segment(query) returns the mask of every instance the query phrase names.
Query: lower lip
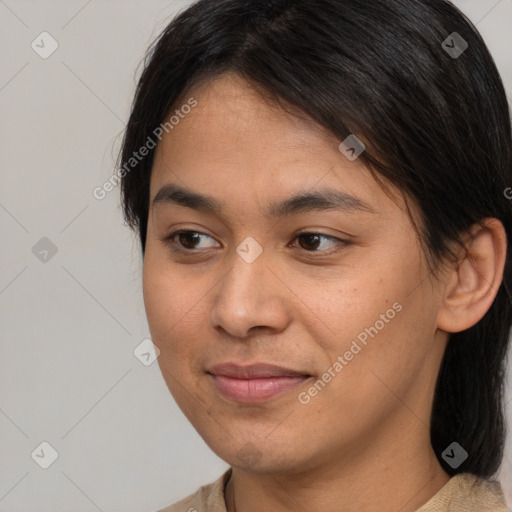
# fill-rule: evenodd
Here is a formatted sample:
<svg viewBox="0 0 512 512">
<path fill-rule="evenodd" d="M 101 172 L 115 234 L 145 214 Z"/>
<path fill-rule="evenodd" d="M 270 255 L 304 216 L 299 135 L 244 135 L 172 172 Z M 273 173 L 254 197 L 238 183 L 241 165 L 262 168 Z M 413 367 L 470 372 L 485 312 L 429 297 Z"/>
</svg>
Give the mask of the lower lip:
<svg viewBox="0 0 512 512">
<path fill-rule="evenodd" d="M 267 401 L 274 397 L 297 387 L 310 378 L 305 376 L 289 377 L 271 377 L 263 378 L 243 379 L 233 378 L 221 375 L 211 375 L 218 389 L 227 397 L 239 402 L 248 403 L 257 403 Z"/>
</svg>

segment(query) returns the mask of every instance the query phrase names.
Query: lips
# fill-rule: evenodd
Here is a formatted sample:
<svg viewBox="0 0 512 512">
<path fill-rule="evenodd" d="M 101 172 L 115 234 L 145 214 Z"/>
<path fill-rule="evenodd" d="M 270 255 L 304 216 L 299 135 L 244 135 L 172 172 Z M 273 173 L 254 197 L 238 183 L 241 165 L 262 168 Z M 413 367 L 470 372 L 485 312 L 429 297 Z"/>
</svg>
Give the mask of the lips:
<svg viewBox="0 0 512 512">
<path fill-rule="evenodd" d="M 211 377 L 217 389 L 225 396 L 237 402 L 246 403 L 256 403 L 266 401 L 285 392 L 291 391 L 313 376 L 309 374 L 272 364 L 260 363 L 244 366 L 237 365 L 233 363 L 222 363 L 214 366 L 207 372 Z"/>
<path fill-rule="evenodd" d="M 222 375 L 228 377 L 242 379 L 253 379 L 275 377 L 293 377 L 310 376 L 305 373 L 271 364 L 259 363 L 245 366 L 237 365 L 233 363 L 224 363 L 213 366 L 208 373 L 211 373 L 215 375 Z"/>
</svg>

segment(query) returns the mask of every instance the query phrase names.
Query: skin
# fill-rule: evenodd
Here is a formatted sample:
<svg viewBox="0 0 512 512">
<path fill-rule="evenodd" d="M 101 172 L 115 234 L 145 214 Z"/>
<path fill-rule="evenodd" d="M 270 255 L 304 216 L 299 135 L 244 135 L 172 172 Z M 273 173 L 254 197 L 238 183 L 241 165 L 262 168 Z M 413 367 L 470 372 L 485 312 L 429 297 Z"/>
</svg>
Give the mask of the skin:
<svg viewBox="0 0 512 512">
<path fill-rule="evenodd" d="M 465 330 L 479 321 L 490 307 L 501 282 L 507 242 L 502 224 L 495 219 L 486 219 L 485 228 L 474 228 L 467 242 L 468 254 L 457 263 L 446 263 L 439 271 L 439 281 L 432 278 L 402 197 L 394 187 L 394 201 L 378 185 L 360 160 L 348 161 L 337 148 L 341 141 L 305 116 L 298 117 L 265 100 L 255 89 L 236 75 L 226 74 L 191 88 L 183 98 L 194 97 L 199 103 L 157 146 L 150 187 L 151 200 L 164 184 L 172 183 L 224 202 L 220 216 L 173 204 L 158 203 L 150 206 L 143 274 L 144 301 L 153 342 L 160 349 L 159 364 L 165 380 L 178 405 L 212 450 L 234 468 L 226 490 L 227 511 L 250 512 L 263 510 L 282 511 L 390 511 L 413 512 L 429 500 L 450 479 L 439 464 L 430 444 L 428 429 L 435 384 L 450 332 Z M 373 325 L 396 301 L 403 307 L 309 403 L 301 404 L 296 396 L 312 387 L 311 379 L 296 389 L 259 404 L 238 404 L 218 392 L 206 370 L 214 364 L 229 361 L 245 364 L 264 362 L 299 370 L 318 379 L 347 350 L 360 332 Z M 369 203 L 375 212 L 321 211 L 300 213 L 281 219 L 265 217 L 266 205 L 302 192 L 326 187 L 349 193 Z M 247 236 L 253 237 L 264 251 L 249 264 L 235 250 Z M 182 243 L 183 253 L 173 251 L 161 239 L 182 228 L 205 234 L 197 239 L 174 237 L 175 247 Z M 351 241 L 347 246 L 323 236 L 314 243 L 296 237 L 299 229 Z"/>
</svg>

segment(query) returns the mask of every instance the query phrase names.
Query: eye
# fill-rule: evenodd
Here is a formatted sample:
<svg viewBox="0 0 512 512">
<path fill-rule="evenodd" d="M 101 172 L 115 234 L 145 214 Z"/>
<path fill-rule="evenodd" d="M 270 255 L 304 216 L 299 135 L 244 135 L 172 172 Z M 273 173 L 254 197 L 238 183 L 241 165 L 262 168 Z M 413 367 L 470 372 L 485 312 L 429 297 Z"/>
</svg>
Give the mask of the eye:
<svg viewBox="0 0 512 512">
<path fill-rule="evenodd" d="M 324 256 L 332 254 L 338 250 L 337 246 L 346 246 L 350 244 L 349 241 L 340 239 L 336 237 L 316 232 L 301 232 L 293 240 L 300 240 L 299 244 L 300 248 L 310 253 L 319 253 Z M 190 230 L 180 230 L 160 239 L 173 251 L 188 252 L 199 252 L 199 249 L 208 249 L 216 246 L 216 242 L 212 245 L 208 245 L 201 247 L 200 242 L 208 239 L 215 240 L 207 234 L 201 232 Z M 327 243 L 322 243 L 322 241 L 327 241 Z M 295 243 L 290 245 L 294 247 Z"/>
<path fill-rule="evenodd" d="M 173 250 L 180 251 L 192 251 L 196 249 L 203 249 L 209 247 L 203 247 L 196 245 L 202 240 L 200 239 L 208 238 L 212 240 L 214 239 L 205 233 L 189 230 L 181 230 L 172 233 L 161 240 Z"/>
<path fill-rule="evenodd" d="M 309 252 L 319 252 L 323 255 L 327 255 L 337 251 L 336 246 L 345 246 L 349 245 L 349 241 L 340 239 L 336 237 L 320 233 L 312 232 L 303 232 L 298 234 L 294 240 L 303 240 L 299 244 L 301 248 Z M 331 243 L 323 244 L 324 248 L 319 251 L 317 249 L 322 245 L 322 239 Z M 329 247 L 330 244 L 331 250 Z"/>
</svg>

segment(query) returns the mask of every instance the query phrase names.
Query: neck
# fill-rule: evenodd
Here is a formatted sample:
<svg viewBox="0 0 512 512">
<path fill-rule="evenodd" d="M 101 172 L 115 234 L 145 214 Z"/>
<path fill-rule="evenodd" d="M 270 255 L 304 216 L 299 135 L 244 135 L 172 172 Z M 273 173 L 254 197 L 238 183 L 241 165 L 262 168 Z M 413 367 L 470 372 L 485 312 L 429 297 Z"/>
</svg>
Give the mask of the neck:
<svg viewBox="0 0 512 512">
<path fill-rule="evenodd" d="M 413 448 L 421 445 L 413 444 L 409 450 L 400 442 L 399 446 L 392 445 L 388 453 L 367 450 L 364 459 L 341 463 L 342 457 L 333 455 L 333 460 L 299 472 L 284 471 L 271 473 L 248 471 L 238 468 L 233 468 L 231 477 L 226 487 L 226 505 L 228 512 L 256 512 L 262 510 L 271 510 L 275 512 L 290 512 L 298 510 L 306 510 L 313 512 L 332 510 L 338 512 L 372 512 L 378 509 L 381 512 L 414 512 L 429 500 L 447 483 L 450 478 L 440 465 L 431 449 L 422 455 Z"/>
</svg>

